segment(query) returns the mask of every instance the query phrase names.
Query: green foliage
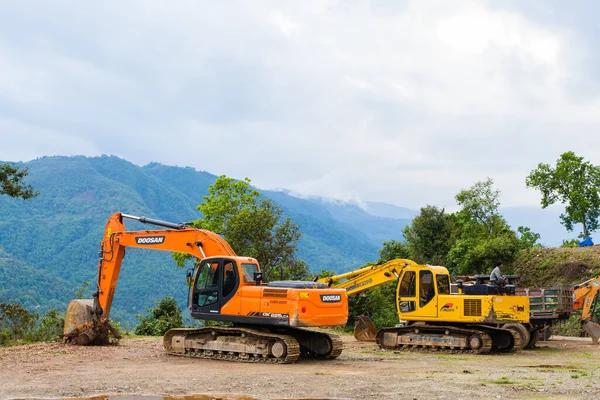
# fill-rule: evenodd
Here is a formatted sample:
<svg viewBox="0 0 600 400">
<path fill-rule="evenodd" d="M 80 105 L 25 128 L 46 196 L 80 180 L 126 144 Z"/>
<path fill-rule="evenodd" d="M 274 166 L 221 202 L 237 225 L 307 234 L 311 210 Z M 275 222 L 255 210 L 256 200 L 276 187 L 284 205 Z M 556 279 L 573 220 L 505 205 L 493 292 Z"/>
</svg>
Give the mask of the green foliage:
<svg viewBox="0 0 600 400">
<path fill-rule="evenodd" d="M 51 309 L 42 317 L 38 325 L 39 314 L 30 312 L 21 303 L 0 303 L 0 345 L 6 345 L 21 342 L 52 341 L 62 341 L 64 322 L 64 317 L 58 311 Z"/>
<path fill-rule="evenodd" d="M 398 317 L 395 304 L 395 298 L 396 282 L 391 282 L 386 284 L 361 293 L 354 296 L 349 296 L 349 311 L 348 326 L 353 327 L 357 315 L 368 314 L 370 318 L 377 328 L 395 326 L 398 322 Z"/>
<path fill-rule="evenodd" d="M 74 296 L 75 296 L 75 299 L 82 299 L 86 298 L 85 293 L 91 283 L 87 281 L 85 282 L 83 282 L 81 286 L 77 289 Z"/>
<path fill-rule="evenodd" d="M 578 247 L 579 240 L 576 238 L 572 238 L 574 239 L 567 240 L 563 240 L 561 246 L 559 247 L 564 248 L 574 248 Z"/>
<path fill-rule="evenodd" d="M 540 238 L 540 234 L 530 231 L 532 230 L 528 227 L 519 226 L 517 230 L 518 234 L 518 239 L 517 237 L 519 248 L 524 250 L 529 249 L 533 247 L 541 247 L 541 244 L 537 243 Z"/>
<path fill-rule="evenodd" d="M 250 186 L 250 179 L 246 178 L 239 182 L 222 174 L 208 189 L 209 195 L 204 197 L 204 202 L 197 207 L 204 217 L 193 222 L 194 226 L 221 233 L 237 254 L 255 258 L 259 261 L 266 281 L 288 277 L 302 279 L 309 275 L 308 267 L 306 263 L 295 258 L 295 254 L 301 235 L 299 228 L 289 217 L 285 217 L 282 208 L 269 199 L 259 199 L 260 193 Z M 190 257 L 186 255 L 176 254 L 174 256 L 181 267 Z"/>
<path fill-rule="evenodd" d="M 499 203 L 499 191 L 493 189 L 493 181 L 489 178 L 483 182 L 476 182 L 470 189 L 461 191 L 456 197 L 457 202 L 462 208 L 455 216 L 459 227 L 460 235 L 458 239 L 450 250 L 447 257 L 447 265 L 453 273 L 467 274 L 481 273 L 489 270 L 496 260 L 503 260 L 504 264 L 509 264 L 516 258 L 519 248 L 519 242 L 515 233 L 510 228 L 498 211 Z"/>
<path fill-rule="evenodd" d="M 18 303 L 0 303 L 0 345 L 5 345 L 20 340 L 33 341 L 35 337 L 35 328 L 38 315 L 30 312 Z"/>
<path fill-rule="evenodd" d="M 395 259 L 411 259 L 411 249 L 408 244 L 406 244 L 400 241 L 390 240 L 384 242 L 382 247 L 379 251 L 379 262 L 386 262 Z"/>
<path fill-rule="evenodd" d="M 540 191 L 542 195 L 541 204 L 543 208 L 558 202 L 566 205 L 565 212 L 560 216 L 561 222 L 568 231 L 573 231 L 573 223 L 582 223 L 583 227 L 582 238 L 587 238 L 589 233 L 598 229 L 598 218 L 600 214 L 600 167 L 593 165 L 589 162 L 583 161 L 583 157 L 577 157 L 572 151 L 562 153 L 557 161 L 555 169 L 544 163 L 537 164 L 539 166 L 526 177 L 526 185 Z"/>
<path fill-rule="evenodd" d="M 136 316 L 140 321 L 133 332 L 138 335 L 153 336 L 163 336 L 169 329 L 176 328 L 180 328 L 184 326 L 183 320 L 181 314 L 181 309 L 173 297 L 167 296 L 159 301 L 156 308 L 148 308 L 147 311 L 151 314 L 147 316 L 137 315 Z"/>
<path fill-rule="evenodd" d="M 43 316 L 39 324 L 36 334 L 36 340 L 39 341 L 49 342 L 50 341 L 63 341 L 64 317 L 62 314 L 55 310 L 51 309 Z"/>
<path fill-rule="evenodd" d="M 508 233 L 499 236 L 488 238 L 481 238 L 467 237 L 459 239 L 448 255 L 448 264 L 454 273 L 461 274 L 472 274 L 490 272 L 495 261 L 500 260 L 507 264 L 511 263 L 515 260 L 518 250 L 518 246 L 514 234 Z"/>
<path fill-rule="evenodd" d="M 470 188 L 459 192 L 455 197 L 458 205 L 463 208 L 457 213 L 461 223 L 461 231 L 470 230 L 469 235 L 478 234 L 483 234 L 492 235 L 506 226 L 498 212 L 498 208 L 500 204 L 499 199 L 500 192 L 493 189 L 493 180 L 487 177 L 486 181 L 482 181 L 477 182 Z"/>
<path fill-rule="evenodd" d="M 288 275 L 293 270 L 297 276 L 299 271 L 301 276 L 308 275 L 307 265 L 295 259 L 295 254 L 301 234 L 298 226 L 292 222 L 289 217 L 284 218 L 282 209 L 270 200 L 262 199 L 241 209 L 237 214 L 231 215 L 226 222 L 224 230 L 225 238 L 238 254 L 256 258 L 259 262 L 264 275 L 267 281 L 275 279 L 278 275 L 281 279 L 284 270 L 288 269 Z"/>
<path fill-rule="evenodd" d="M 23 180 L 28 174 L 28 169 L 26 168 L 20 170 L 16 165 L 9 163 L 0 164 L 0 195 L 7 195 L 11 197 L 19 197 L 24 199 L 28 199 L 39 195 L 39 191 L 34 191 L 32 185 L 24 184 Z"/>
<path fill-rule="evenodd" d="M 239 213 L 243 210 L 255 206 L 261 193 L 250 186 L 250 179 L 246 177 L 244 180 L 236 180 L 221 174 L 217 179 L 208 189 L 209 195 L 203 197 L 204 202 L 197 207 L 202 214 L 204 218 L 195 221 L 195 226 L 218 233 L 224 234 L 226 230 L 226 226 L 231 218 Z"/>
<path fill-rule="evenodd" d="M 577 337 L 582 336 L 581 321 L 581 314 L 575 314 L 570 316 L 568 320 L 561 321 L 553 327 L 553 334 L 564 336 L 572 336 Z"/>
<path fill-rule="evenodd" d="M 446 265 L 446 258 L 448 253 L 456 241 L 458 233 L 458 227 L 453 216 L 446 214 L 444 209 L 440 209 L 434 206 L 427 206 L 420 209 L 420 214 L 413 219 L 411 225 L 406 227 L 403 232 L 413 260 L 420 264 L 441 265 Z"/>
</svg>

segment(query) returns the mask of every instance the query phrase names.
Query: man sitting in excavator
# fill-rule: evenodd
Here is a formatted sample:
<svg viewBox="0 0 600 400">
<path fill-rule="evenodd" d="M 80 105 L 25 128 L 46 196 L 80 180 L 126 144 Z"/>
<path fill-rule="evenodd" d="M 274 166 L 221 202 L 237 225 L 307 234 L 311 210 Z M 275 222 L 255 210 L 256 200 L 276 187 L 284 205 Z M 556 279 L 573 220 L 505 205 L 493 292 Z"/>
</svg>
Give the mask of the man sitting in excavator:
<svg viewBox="0 0 600 400">
<path fill-rule="evenodd" d="M 508 280 L 505 276 L 501 274 L 501 269 L 504 265 L 502 261 L 498 261 L 497 263 L 496 261 L 495 267 L 492 272 L 490 276 L 490 283 L 498 286 L 502 286 L 508 282 Z"/>
</svg>

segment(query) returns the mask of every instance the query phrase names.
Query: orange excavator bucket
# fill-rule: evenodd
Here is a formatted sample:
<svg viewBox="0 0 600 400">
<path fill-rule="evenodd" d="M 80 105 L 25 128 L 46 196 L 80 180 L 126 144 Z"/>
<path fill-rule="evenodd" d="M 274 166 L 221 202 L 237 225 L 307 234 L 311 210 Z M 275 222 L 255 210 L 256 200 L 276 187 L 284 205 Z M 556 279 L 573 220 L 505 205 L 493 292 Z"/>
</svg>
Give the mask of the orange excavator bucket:
<svg viewBox="0 0 600 400">
<path fill-rule="evenodd" d="M 582 327 L 583 331 L 587 333 L 592 339 L 593 340 L 593 344 L 598 344 L 600 337 L 600 325 L 596 323 L 589 321 L 585 321 L 582 325 Z"/>
<path fill-rule="evenodd" d="M 372 342 L 376 341 L 377 331 L 376 327 L 371 320 L 367 315 L 360 315 L 355 318 L 354 336 L 357 341 L 367 341 Z"/>
</svg>

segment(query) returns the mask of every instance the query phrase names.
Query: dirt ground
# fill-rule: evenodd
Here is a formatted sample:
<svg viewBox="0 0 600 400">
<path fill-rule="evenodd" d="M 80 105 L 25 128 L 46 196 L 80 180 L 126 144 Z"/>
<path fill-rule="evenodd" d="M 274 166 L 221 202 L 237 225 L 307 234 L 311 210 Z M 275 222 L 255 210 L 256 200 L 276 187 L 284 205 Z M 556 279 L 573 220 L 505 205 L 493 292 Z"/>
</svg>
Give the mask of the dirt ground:
<svg viewBox="0 0 600 400">
<path fill-rule="evenodd" d="M 79 347 L 61 344 L 37 344 L 0 348 L 0 399 L 30 398 L 55 398 L 130 395 L 177 396 L 198 394 L 197 399 L 433 399 L 472 399 L 476 398 L 523 399 L 583 399 L 600 398 L 600 346 L 593 346 L 588 338 L 556 338 L 540 343 L 537 348 L 506 355 L 483 355 L 380 351 L 375 344 L 357 342 L 350 336 L 344 336 L 345 350 L 339 359 L 327 361 L 303 361 L 288 365 L 249 364 L 186 358 L 164 355 L 160 338 L 134 338 L 122 340 L 119 345 L 102 347 Z"/>
</svg>

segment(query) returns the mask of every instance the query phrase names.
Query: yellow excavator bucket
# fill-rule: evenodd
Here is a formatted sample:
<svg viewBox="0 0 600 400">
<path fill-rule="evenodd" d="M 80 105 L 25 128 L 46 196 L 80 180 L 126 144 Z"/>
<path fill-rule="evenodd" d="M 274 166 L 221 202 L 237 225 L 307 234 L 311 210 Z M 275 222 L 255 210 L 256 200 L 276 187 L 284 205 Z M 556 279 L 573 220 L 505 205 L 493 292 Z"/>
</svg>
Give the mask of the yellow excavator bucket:
<svg viewBox="0 0 600 400">
<path fill-rule="evenodd" d="M 367 315 L 360 315 L 356 317 L 354 331 L 354 336 L 357 341 L 365 341 L 372 342 L 376 341 L 377 331 L 376 327 Z"/>
<path fill-rule="evenodd" d="M 598 344 L 600 337 L 600 325 L 596 323 L 589 321 L 587 321 L 583 323 L 582 327 L 583 331 L 587 333 L 592 339 L 594 344 Z"/>
</svg>

